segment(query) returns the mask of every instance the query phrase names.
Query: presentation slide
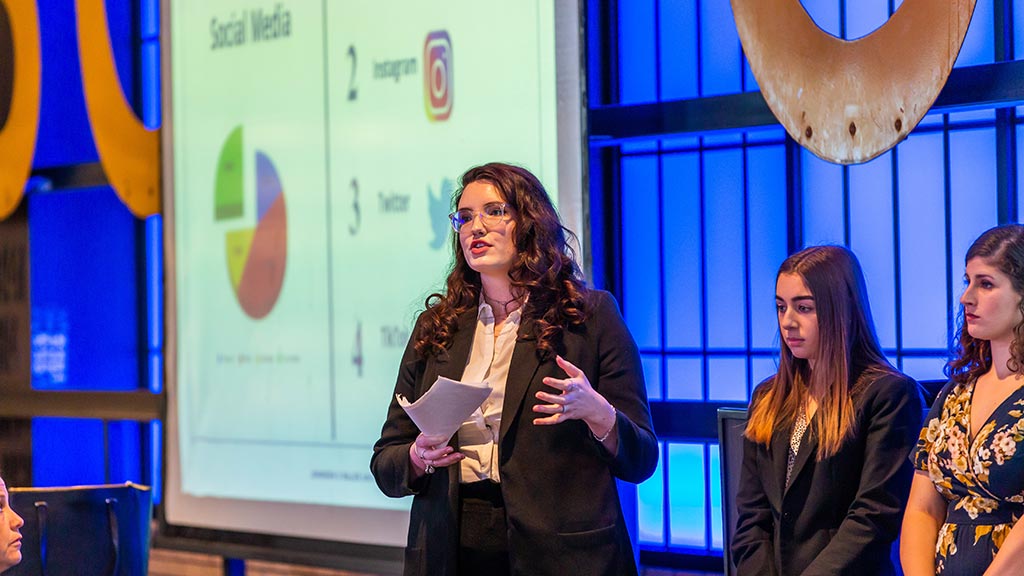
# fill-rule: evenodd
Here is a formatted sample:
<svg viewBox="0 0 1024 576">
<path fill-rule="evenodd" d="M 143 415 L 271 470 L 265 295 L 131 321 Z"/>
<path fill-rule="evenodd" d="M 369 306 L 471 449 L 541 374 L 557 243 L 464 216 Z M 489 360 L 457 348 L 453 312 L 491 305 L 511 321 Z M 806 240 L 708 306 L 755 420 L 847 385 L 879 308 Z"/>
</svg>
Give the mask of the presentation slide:
<svg viewBox="0 0 1024 576">
<path fill-rule="evenodd" d="M 410 499 L 389 499 L 378 492 L 368 462 L 389 404 L 402 353 L 426 296 L 442 287 L 451 257 L 452 230 L 447 217 L 459 175 L 468 167 L 496 159 L 526 166 L 540 177 L 557 203 L 561 186 L 581 188 L 577 5 L 550 0 L 415 2 L 372 2 L 349 0 L 219 0 L 165 2 L 165 200 L 168 242 L 168 427 L 166 518 L 170 524 L 403 546 Z M 571 50 L 555 31 L 566 17 Z M 562 192 L 577 207 L 582 189 Z M 576 57 L 558 64 L 559 51 Z M 565 66 L 576 84 L 560 77 Z"/>
</svg>

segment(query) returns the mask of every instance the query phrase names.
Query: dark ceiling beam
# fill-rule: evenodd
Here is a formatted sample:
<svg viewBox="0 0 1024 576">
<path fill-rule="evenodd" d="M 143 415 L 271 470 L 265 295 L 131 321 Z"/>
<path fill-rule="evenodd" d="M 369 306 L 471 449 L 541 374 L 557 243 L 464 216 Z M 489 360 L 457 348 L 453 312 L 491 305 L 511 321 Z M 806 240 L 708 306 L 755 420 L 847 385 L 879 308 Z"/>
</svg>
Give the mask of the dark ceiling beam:
<svg viewBox="0 0 1024 576">
<path fill-rule="evenodd" d="M 593 108 L 588 112 L 590 145 L 599 147 L 618 144 L 628 140 L 686 135 L 696 133 L 737 131 L 780 126 L 760 92 L 747 92 L 738 94 L 630 105 L 616 105 Z M 972 109 L 1009 107 L 1024 104 L 1024 61 L 1009 61 L 954 69 L 930 111 L 946 113 Z"/>
<path fill-rule="evenodd" d="M 164 418 L 165 404 L 165 396 L 144 391 L 118 392 L 44 391 L 17 392 L 5 390 L 0 407 L 0 418 L 64 417 L 77 418 L 90 418 L 106 420 L 125 420 L 146 421 Z"/>
</svg>

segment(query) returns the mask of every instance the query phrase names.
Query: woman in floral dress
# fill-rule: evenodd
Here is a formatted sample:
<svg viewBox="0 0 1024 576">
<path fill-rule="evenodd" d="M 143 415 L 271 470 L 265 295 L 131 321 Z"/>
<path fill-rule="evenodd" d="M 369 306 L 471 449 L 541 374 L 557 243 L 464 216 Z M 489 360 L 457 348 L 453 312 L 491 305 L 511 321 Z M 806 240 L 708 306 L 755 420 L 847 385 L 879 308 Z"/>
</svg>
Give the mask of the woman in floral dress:
<svg viewBox="0 0 1024 576">
<path fill-rule="evenodd" d="M 966 288 L 960 299 L 963 309 L 956 356 L 946 367 L 951 379 L 933 404 L 912 457 L 916 470 L 901 537 L 901 559 L 906 576 L 933 574 L 970 575 L 1024 574 L 1024 528 L 1016 524 L 1024 509 L 1024 315 L 1024 226 L 1013 224 L 990 229 L 975 241 L 966 255 Z"/>
</svg>

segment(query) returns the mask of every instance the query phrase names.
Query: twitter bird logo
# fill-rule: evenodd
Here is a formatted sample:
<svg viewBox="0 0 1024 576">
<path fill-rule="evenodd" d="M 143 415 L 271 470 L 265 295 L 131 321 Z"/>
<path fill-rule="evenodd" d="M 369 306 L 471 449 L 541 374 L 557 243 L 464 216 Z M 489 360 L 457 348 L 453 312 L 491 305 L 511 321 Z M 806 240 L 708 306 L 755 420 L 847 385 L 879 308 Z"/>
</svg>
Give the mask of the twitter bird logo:
<svg viewBox="0 0 1024 576">
<path fill-rule="evenodd" d="M 428 185 L 428 214 L 434 235 L 430 243 L 431 250 L 440 250 L 448 240 L 451 228 L 448 216 L 451 198 L 455 188 L 453 179 L 444 178 L 441 182 L 437 196 L 433 192 L 433 188 Z"/>
</svg>

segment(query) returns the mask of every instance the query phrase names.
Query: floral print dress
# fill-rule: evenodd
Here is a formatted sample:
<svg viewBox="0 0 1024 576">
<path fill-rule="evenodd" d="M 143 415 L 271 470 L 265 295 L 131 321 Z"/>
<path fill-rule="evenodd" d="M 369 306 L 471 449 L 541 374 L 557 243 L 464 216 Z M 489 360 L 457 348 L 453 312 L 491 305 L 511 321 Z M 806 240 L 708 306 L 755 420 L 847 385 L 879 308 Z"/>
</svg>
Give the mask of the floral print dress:
<svg viewBox="0 0 1024 576">
<path fill-rule="evenodd" d="M 978 431 L 975 438 L 969 439 L 971 403 L 975 385 L 973 381 L 966 384 L 948 383 L 931 408 L 912 457 L 916 469 L 927 472 L 938 491 L 948 502 L 946 520 L 939 533 L 936 548 L 936 574 L 981 574 L 991 562 L 1015 523 L 1024 511 L 1024 411 L 1024 388 L 1018 389 L 1000 404 Z"/>
</svg>

